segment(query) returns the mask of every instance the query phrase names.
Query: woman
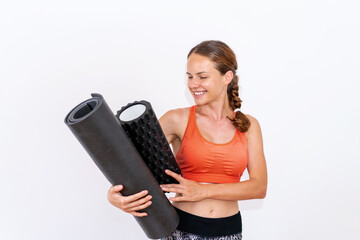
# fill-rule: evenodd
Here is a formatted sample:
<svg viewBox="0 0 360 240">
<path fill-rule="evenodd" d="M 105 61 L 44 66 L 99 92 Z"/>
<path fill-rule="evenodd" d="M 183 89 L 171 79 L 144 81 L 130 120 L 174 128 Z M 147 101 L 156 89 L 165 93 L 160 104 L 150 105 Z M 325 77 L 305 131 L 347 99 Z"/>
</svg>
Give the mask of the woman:
<svg viewBox="0 0 360 240">
<path fill-rule="evenodd" d="M 180 217 L 180 224 L 173 234 L 163 239 L 241 239 L 242 226 L 241 217 L 238 206 L 238 200 L 265 198 L 267 186 L 267 171 L 263 148 L 261 129 L 257 120 L 252 116 L 243 114 L 240 110 L 242 100 L 238 96 L 238 90 L 237 61 L 234 53 L 225 43 L 218 41 L 205 41 L 196 46 L 189 52 L 187 63 L 188 87 L 195 101 L 195 105 L 189 108 L 175 109 L 164 114 L 159 121 L 168 141 L 172 145 L 175 156 L 181 170 L 182 176 L 168 170 L 165 173 L 178 180 L 179 184 L 167 184 L 161 186 L 164 191 L 176 193 L 174 197 L 170 198 Z M 121 196 L 122 185 L 111 187 L 108 193 L 108 200 L 115 206 L 135 216 L 141 217 L 146 216 L 145 212 L 137 212 L 151 205 L 151 196 L 145 191 L 129 196 Z M 249 174 L 249 180 L 240 182 L 240 177 L 247 166 Z"/>
</svg>

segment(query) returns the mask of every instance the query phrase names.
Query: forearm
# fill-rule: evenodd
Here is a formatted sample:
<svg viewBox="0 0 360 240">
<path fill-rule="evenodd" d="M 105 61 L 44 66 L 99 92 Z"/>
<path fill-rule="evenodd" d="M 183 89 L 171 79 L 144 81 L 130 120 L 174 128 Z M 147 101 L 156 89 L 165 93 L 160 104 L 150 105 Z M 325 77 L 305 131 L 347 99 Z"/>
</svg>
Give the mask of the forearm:
<svg viewBox="0 0 360 240">
<path fill-rule="evenodd" d="M 169 200 L 172 201 L 199 201 L 205 199 L 210 199 L 227 200 L 234 201 L 260 198 L 264 198 L 266 194 L 267 182 L 267 177 L 258 177 L 260 178 L 253 177 L 246 181 L 234 183 L 216 184 L 204 184 L 197 182 L 193 180 L 189 180 L 184 178 L 180 175 L 169 170 L 166 170 L 165 173 L 174 178 L 180 183 L 178 184 L 164 184 L 160 185 L 163 191 L 177 193 L 176 197 L 170 197 Z"/>
<path fill-rule="evenodd" d="M 203 184 L 205 197 L 207 199 L 230 200 L 237 201 L 237 200 L 260 199 L 265 197 L 266 195 L 267 184 L 256 179 L 247 180 L 242 182 L 235 183 L 215 184 Z"/>
</svg>

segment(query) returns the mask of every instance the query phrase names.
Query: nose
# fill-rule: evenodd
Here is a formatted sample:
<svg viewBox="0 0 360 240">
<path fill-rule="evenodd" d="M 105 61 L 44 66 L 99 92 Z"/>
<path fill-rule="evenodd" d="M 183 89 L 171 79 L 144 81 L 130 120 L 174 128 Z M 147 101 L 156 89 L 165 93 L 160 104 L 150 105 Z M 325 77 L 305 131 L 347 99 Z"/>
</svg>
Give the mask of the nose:
<svg viewBox="0 0 360 240">
<path fill-rule="evenodd" d="M 198 78 L 195 77 L 191 79 L 189 77 L 188 82 L 189 89 L 190 88 L 195 89 L 199 87 L 200 86 L 200 82 Z"/>
</svg>

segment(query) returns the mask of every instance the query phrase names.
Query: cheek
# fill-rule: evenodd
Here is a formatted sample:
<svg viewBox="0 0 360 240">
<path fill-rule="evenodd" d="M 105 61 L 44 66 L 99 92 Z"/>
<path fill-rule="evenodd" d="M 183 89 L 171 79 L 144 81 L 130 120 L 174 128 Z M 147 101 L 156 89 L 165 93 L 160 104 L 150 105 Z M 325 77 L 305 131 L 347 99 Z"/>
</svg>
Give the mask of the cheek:
<svg viewBox="0 0 360 240">
<path fill-rule="evenodd" d="M 188 89 L 192 88 L 190 87 L 191 85 L 189 80 L 188 79 L 187 84 Z"/>
<path fill-rule="evenodd" d="M 203 81 L 201 85 L 206 88 L 209 89 L 211 89 L 213 84 L 212 83 L 209 79 L 208 81 Z"/>
<path fill-rule="evenodd" d="M 209 91 L 207 92 L 214 93 L 218 92 L 219 88 L 219 87 L 216 83 L 212 82 L 211 82 L 210 81 L 205 83 L 204 82 L 203 87 Z"/>
</svg>

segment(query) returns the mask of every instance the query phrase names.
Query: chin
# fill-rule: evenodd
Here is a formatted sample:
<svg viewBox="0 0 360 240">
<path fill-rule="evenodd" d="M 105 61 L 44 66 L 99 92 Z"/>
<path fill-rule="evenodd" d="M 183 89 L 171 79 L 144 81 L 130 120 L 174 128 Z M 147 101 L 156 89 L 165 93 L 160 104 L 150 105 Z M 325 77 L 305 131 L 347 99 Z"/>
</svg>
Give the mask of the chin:
<svg viewBox="0 0 360 240">
<path fill-rule="evenodd" d="M 208 102 L 205 100 L 198 99 L 194 98 L 194 101 L 197 106 L 206 105 Z"/>
</svg>

